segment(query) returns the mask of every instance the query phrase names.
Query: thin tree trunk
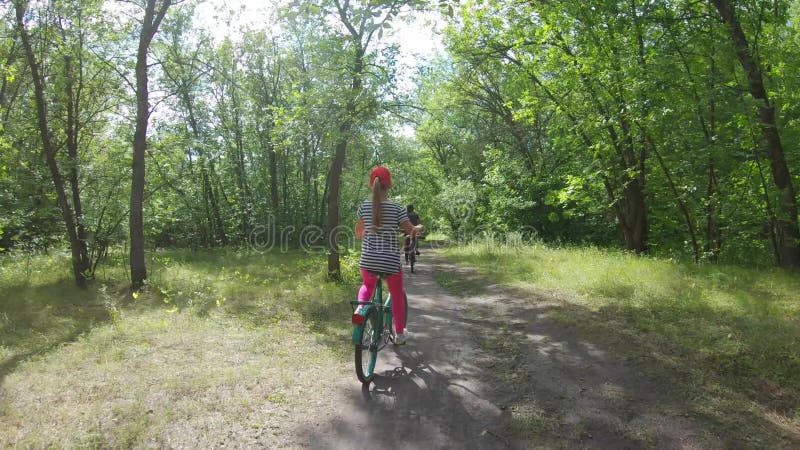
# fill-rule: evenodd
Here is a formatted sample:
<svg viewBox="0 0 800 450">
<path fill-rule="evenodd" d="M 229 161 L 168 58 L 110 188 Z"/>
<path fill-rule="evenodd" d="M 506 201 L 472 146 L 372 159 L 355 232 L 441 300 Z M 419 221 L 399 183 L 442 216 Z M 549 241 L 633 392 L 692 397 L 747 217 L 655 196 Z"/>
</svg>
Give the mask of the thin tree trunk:
<svg viewBox="0 0 800 450">
<path fill-rule="evenodd" d="M 632 220 L 629 209 L 624 200 L 626 197 L 619 198 L 614 188 L 614 185 L 606 173 L 601 173 L 605 189 L 628 249 L 633 250 L 640 248 L 646 250 L 646 233 L 641 232 L 642 229 L 640 225 L 638 236 L 635 235 L 636 227 L 629 226 L 629 222 Z M 528 75 L 533 82 L 540 87 L 548 98 L 561 108 L 570 120 L 573 126 L 583 141 L 586 148 L 592 148 L 594 145 L 592 139 L 580 127 L 580 122 L 576 116 L 572 113 L 567 105 L 557 96 L 534 74 L 529 72 Z M 518 66 L 522 67 L 522 63 L 512 56 L 507 54 L 505 57 L 510 61 Z M 646 217 L 640 217 L 640 224 L 644 222 L 644 230 L 647 230 Z M 609 132 L 613 139 L 617 135 L 614 129 L 610 128 Z M 637 215 L 633 215 L 634 220 Z"/>
<path fill-rule="evenodd" d="M 289 190 L 289 171 L 288 156 L 284 152 L 282 159 L 282 202 L 283 206 L 282 208 L 284 215 L 289 216 L 290 223 L 295 224 L 293 212 L 289 205 L 291 204 L 291 200 Z"/>
<path fill-rule="evenodd" d="M 621 172 L 623 176 L 623 187 L 622 191 L 628 210 L 626 215 L 631 235 L 626 238 L 629 250 L 633 250 L 639 254 L 647 253 L 648 249 L 649 226 L 645 193 L 646 167 L 646 147 L 642 144 L 638 153 L 632 130 L 631 122 L 624 113 L 626 103 L 622 87 L 625 82 L 618 77 L 622 71 L 618 62 L 620 57 L 617 48 L 612 46 L 611 53 L 615 56 L 611 60 L 611 65 L 617 75 L 617 81 L 614 85 L 617 91 L 615 95 L 608 90 L 617 103 L 618 119 L 622 133 L 622 161 Z M 635 12 L 632 12 L 636 24 L 634 28 L 636 32 L 639 52 L 638 62 L 643 70 L 647 70 L 644 49 L 644 42 L 641 34 L 641 30 Z M 646 139 L 647 133 L 643 126 L 634 119 Z M 610 111 L 605 109 L 604 115 L 611 118 Z M 627 175 L 633 169 L 633 175 Z M 647 115 L 646 108 L 642 115 Z M 613 34 L 610 41 L 614 41 Z M 584 79 L 588 81 L 587 77 L 583 75 Z M 597 103 L 601 104 L 598 98 Z"/>
<path fill-rule="evenodd" d="M 282 224 L 283 219 L 280 210 L 278 186 L 278 169 L 277 156 L 271 138 L 267 146 L 268 151 L 270 186 L 270 191 L 271 207 L 273 212 L 276 216 L 277 221 Z"/>
<path fill-rule="evenodd" d="M 262 115 L 258 116 L 260 135 L 262 146 L 267 156 L 267 167 L 269 182 L 270 207 L 275 223 L 279 228 L 285 222 L 280 210 L 278 180 L 278 166 L 277 155 L 271 133 L 275 126 L 272 109 L 280 93 L 281 66 L 276 64 L 271 72 L 259 71 L 259 96 L 260 106 L 267 111 L 263 118 L 265 123 L 261 123 Z M 267 72 L 271 78 L 267 78 Z"/>
<path fill-rule="evenodd" d="M 615 207 L 627 248 L 639 254 L 647 253 L 648 245 L 649 225 L 644 191 L 645 183 L 645 154 L 644 149 L 637 154 L 629 120 L 620 112 L 625 110 L 625 100 L 620 93 L 614 93 L 606 88 L 606 92 L 618 103 L 609 107 L 603 103 L 595 88 L 593 82 L 581 68 L 580 77 L 598 111 L 606 120 L 606 131 L 617 156 L 616 164 L 620 180 L 605 179 L 605 184 L 616 180 L 620 187 L 619 198 L 609 198 Z M 557 36 L 561 44 L 560 48 L 571 58 L 576 66 L 580 66 L 580 62 L 565 39 L 559 34 Z M 613 66 L 618 73 L 620 69 L 616 59 L 612 59 Z M 616 120 L 623 134 L 618 133 L 613 124 Z M 606 189 L 608 194 L 615 192 L 607 184 Z M 616 49 L 611 48 L 612 55 L 618 55 Z M 612 113 L 612 111 L 620 111 L 619 115 Z"/>
<path fill-rule="evenodd" d="M 324 223 L 326 204 L 327 182 L 322 187 L 322 192 L 320 195 L 320 184 L 318 180 L 318 170 L 316 158 L 312 159 L 312 167 L 314 191 L 314 202 L 315 208 L 314 212 L 315 214 L 314 219 L 316 224 L 322 227 Z"/>
<path fill-rule="evenodd" d="M 202 240 L 204 244 L 213 246 L 215 243 L 215 215 L 218 215 L 218 211 L 212 211 L 212 207 L 216 208 L 216 204 L 211 199 L 211 189 L 207 165 L 208 164 L 206 152 L 202 147 L 203 146 L 202 137 L 194 111 L 194 104 L 191 97 L 188 92 L 188 87 L 180 86 L 180 97 L 187 111 L 189 123 L 195 143 L 193 147 L 197 150 L 198 156 L 198 165 L 200 166 L 202 191 L 203 193 L 205 220 L 200 222 Z M 191 165 L 191 153 L 189 160 Z M 204 224 L 207 224 L 208 230 Z"/>
<path fill-rule="evenodd" d="M 302 144 L 302 159 L 300 167 L 300 176 L 301 186 L 303 186 L 302 194 L 303 204 L 308 206 L 302 210 L 302 224 L 305 225 L 309 224 L 309 213 L 311 208 L 310 193 L 311 184 L 309 177 L 309 145 L 308 138 L 304 138 Z"/>
<path fill-rule="evenodd" d="M 58 204 L 61 211 L 70 243 L 73 271 L 76 283 L 80 287 L 86 287 L 85 271 L 87 267 L 81 251 L 81 242 L 78 236 L 74 215 L 67 198 L 63 177 L 58 167 L 56 156 L 57 149 L 53 142 L 49 126 L 47 112 L 47 105 L 45 97 L 44 80 L 41 75 L 32 47 L 29 34 L 24 22 L 26 10 L 25 4 L 19 0 L 14 3 L 15 8 L 17 25 L 23 45 L 33 81 L 38 123 L 46 160 L 56 192 Z"/>
<path fill-rule="evenodd" d="M 351 87 L 351 96 L 346 104 L 345 117 L 339 128 L 339 140 L 336 145 L 334 157 L 329 174 L 328 193 L 329 197 L 328 210 L 327 238 L 329 243 L 328 266 L 328 279 L 337 280 L 341 278 L 339 243 L 337 233 L 339 222 L 339 208 L 341 175 L 343 170 L 353 119 L 356 113 L 356 99 L 362 88 L 362 79 L 364 50 L 361 46 L 360 36 L 355 51 L 353 63 L 353 77 Z"/>
<path fill-rule="evenodd" d="M 130 254 L 131 288 L 135 290 L 140 289 L 147 277 L 144 249 L 143 207 L 144 199 L 145 173 L 145 157 L 147 141 L 147 130 L 149 115 L 148 65 L 148 53 L 150 44 L 172 1 L 173 0 L 162 0 L 156 12 L 157 0 L 146 0 L 145 13 L 140 34 L 135 71 L 136 75 L 136 124 L 133 145 L 132 182 L 130 208 L 130 237 L 131 243 Z"/>
<path fill-rule="evenodd" d="M 216 241 L 224 246 L 228 245 L 228 240 L 225 222 L 223 221 L 219 205 L 219 200 L 221 189 L 221 183 L 215 171 L 215 166 L 213 161 L 209 160 L 209 190 L 214 222 L 216 231 L 215 236 Z M 218 187 L 215 187 L 214 181 Z M 224 191 L 222 193 L 222 194 L 224 198 Z"/>
<path fill-rule="evenodd" d="M 687 206 L 680 196 L 669 169 L 661 155 L 652 141 L 648 141 L 651 148 L 656 156 L 660 166 L 667 180 L 669 186 L 679 210 L 683 217 L 688 231 L 693 252 L 693 259 L 695 263 L 698 263 L 700 259 L 700 253 L 695 225 Z"/>
<path fill-rule="evenodd" d="M 204 159 L 202 157 L 197 159 L 200 166 L 201 176 L 201 182 L 203 198 L 204 213 L 206 226 L 201 226 L 201 233 L 204 244 L 211 246 L 214 246 L 215 229 L 214 224 L 215 224 L 211 210 L 210 185 Z"/>
<path fill-rule="evenodd" d="M 770 200 L 768 186 L 761 164 L 758 157 L 756 157 L 755 161 L 758 172 L 764 198 L 765 211 L 769 220 L 769 236 L 776 262 L 779 262 L 781 257 L 779 244 L 778 243 L 778 238 L 776 234 L 776 216 Z"/>
<path fill-rule="evenodd" d="M 145 162 L 147 123 L 149 116 L 149 105 L 147 54 L 150 42 L 147 38 L 151 20 L 147 16 L 151 17 L 154 6 L 154 1 L 150 0 L 147 5 L 148 12 L 143 25 L 137 56 L 136 71 L 136 124 L 133 144 L 132 183 L 129 226 L 131 246 L 130 251 L 131 288 L 135 290 L 139 289 L 147 277 L 144 248 L 143 207 L 143 202 L 145 179 Z"/>
<path fill-rule="evenodd" d="M 240 229 L 242 234 L 242 238 L 246 240 L 249 234 L 250 220 L 250 195 L 246 172 L 243 137 L 239 103 L 236 88 L 236 83 L 232 83 L 231 92 L 231 111 L 233 115 L 233 134 L 235 150 L 235 166 L 234 164 L 236 178 L 237 188 L 236 196 L 239 209 L 240 221 Z"/>
<path fill-rule="evenodd" d="M 345 122 L 340 126 L 339 131 L 342 136 L 336 146 L 335 152 L 328 178 L 328 189 L 329 199 L 327 215 L 327 238 L 329 246 L 328 263 L 328 278 L 332 280 L 339 280 L 341 276 L 337 230 L 339 223 L 339 205 L 341 177 L 345 159 L 348 142 L 347 136 L 350 130 L 349 122 Z M 351 105 L 348 102 L 348 111 Z"/>
<path fill-rule="evenodd" d="M 72 59 L 69 55 L 65 59 L 67 107 L 67 148 L 70 165 L 69 169 L 72 199 L 77 229 L 78 241 L 83 267 L 90 268 L 88 251 L 87 246 L 88 240 L 85 226 L 80 193 L 79 178 L 79 168 L 78 139 L 80 127 L 79 119 L 80 115 L 80 108 L 79 97 L 75 97 L 74 82 L 74 73 L 72 69 Z M 79 75 L 82 69 L 78 67 Z"/>
<path fill-rule="evenodd" d="M 9 78 L 4 76 L 0 84 L 0 107 L 6 108 L 10 102 L 8 101 L 7 94 L 9 82 Z M 8 50 L 8 56 L 5 62 L 5 67 L 12 67 L 13 64 L 17 57 L 17 43 L 16 38 L 12 38 L 11 45 Z M 6 111 L 5 117 L 8 117 L 8 108 Z M 7 120 L 5 118 L 2 123 L 5 125 Z"/>
<path fill-rule="evenodd" d="M 717 261 L 722 246 L 719 228 L 716 223 L 714 214 L 715 210 L 714 204 L 716 196 L 716 172 L 713 157 L 709 154 L 708 163 L 708 178 L 706 194 L 706 215 L 705 238 L 705 252 L 709 255 L 711 260 L 715 262 Z"/>
<path fill-rule="evenodd" d="M 711 261 L 717 261 L 721 247 L 721 234 L 715 220 L 716 172 L 714 157 L 714 149 L 716 145 L 713 137 L 716 133 L 716 103 L 713 96 L 707 109 L 709 117 L 707 121 L 704 114 L 707 110 L 702 105 L 699 93 L 693 86 L 701 84 L 692 74 L 689 61 L 673 29 L 668 28 L 675 44 L 675 50 L 679 56 L 687 78 L 692 81 L 688 84 L 696 107 L 694 111 L 698 120 L 708 152 L 707 158 L 708 164 L 708 175 L 705 196 L 705 241 L 703 247 L 704 252 Z M 714 92 L 716 87 L 717 73 L 715 55 L 715 47 L 712 46 L 710 60 L 710 72 L 707 79 L 708 83 L 707 88 L 708 92 Z"/>
<path fill-rule="evenodd" d="M 750 94 L 758 103 L 758 118 L 762 134 L 763 144 L 770 162 L 773 181 L 778 191 L 778 200 L 775 210 L 775 230 L 779 255 L 778 264 L 784 267 L 800 267 L 800 227 L 798 223 L 798 213 L 796 193 L 785 156 L 775 116 L 775 109 L 770 100 L 765 88 L 760 62 L 752 54 L 733 5 L 729 0 L 712 0 L 723 21 L 729 28 L 731 39 L 741 65 L 747 76 Z"/>
</svg>

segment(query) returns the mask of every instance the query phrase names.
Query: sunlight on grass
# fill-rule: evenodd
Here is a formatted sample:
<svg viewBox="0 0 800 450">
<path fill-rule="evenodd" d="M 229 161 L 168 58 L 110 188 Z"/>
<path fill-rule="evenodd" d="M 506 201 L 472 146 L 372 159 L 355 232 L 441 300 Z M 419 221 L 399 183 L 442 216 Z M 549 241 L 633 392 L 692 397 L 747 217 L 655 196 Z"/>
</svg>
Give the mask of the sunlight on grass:
<svg viewBox="0 0 800 450">
<path fill-rule="evenodd" d="M 533 288 L 557 293 L 571 302 L 587 307 L 592 311 L 620 315 L 638 329 L 658 331 L 697 351 L 708 351 L 708 345 L 717 346 L 721 353 L 734 352 L 764 366 L 765 372 L 752 375 L 767 375 L 800 390 L 800 360 L 788 353 L 800 343 L 800 279 L 794 274 L 777 269 L 753 269 L 706 265 L 697 266 L 675 263 L 671 261 L 638 257 L 624 253 L 588 248 L 566 248 L 554 249 L 540 244 L 513 248 L 498 244 L 490 249 L 483 243 L 444 250 L 445 255 L 458 262 L 476 267 L 499 283 L 521 288 Z M 748 350 L 746 355 L 741 354 L 745 346 Z"/>
<path fill-rule="evenodd" d="M 86 290 L 77 289 L 69 278 L 68 261 L 63 255 L 34 258 L 32 266 L 44 268 L 33 272 L 12 258 L 0 258 L 4 277 L 0 282 L 0 425 L 0 447 L 217 447 L 231 441 L 243 446 L 284 447 L 294 426 L 314 415 L 331 394 L 350 373 L 349 300 L 357 287 L 324 282 L 324 256 L 298 252 L 280 253 L 238 252 L 222 249 L 202 252 L 174 251 L 152 253 L 148 284 L 132 298 L 127 294 L 124 267 L 111 266 Z M 322 394 L 309 397 L 311 391 Z"/>
<path fill-rule="evenodd" d="M 303 324 L 291 320 L 267 327 L 249 326 L 231 317 L 216 313 L 203 317 L 178 312 L 166 315 L 155 311 L 148 311 L 125 320 L 122 325 L 99 327 L 57 352 L 27 361 L 5 379 L 3 393 L 4 410 L 11 412 L 0 420 L 8 431 L 4 444 L 22 444 L 36 446 L 69 446 L 78 437 L 92 436 L 106 446 L 216 446 L 231 438 L 224 433 L 231 426 L 216 426 L 223 422 L 241 421 L 242 434 L 237 437 L 238 442 L 253 445 L 277 445 L 276 436 L 257 436 L 248 429 L 273 427 L 285 429 L 288 424 L 283 419 L 292 409 L 307 410 L 310 399 L 303 393 L 313 389 L 325 391 L 333 388 L 322 374 L 332 371 L 343 375 L 344 367 L 326 347 L 309 336 L 295 335 Z"/>
</svg>

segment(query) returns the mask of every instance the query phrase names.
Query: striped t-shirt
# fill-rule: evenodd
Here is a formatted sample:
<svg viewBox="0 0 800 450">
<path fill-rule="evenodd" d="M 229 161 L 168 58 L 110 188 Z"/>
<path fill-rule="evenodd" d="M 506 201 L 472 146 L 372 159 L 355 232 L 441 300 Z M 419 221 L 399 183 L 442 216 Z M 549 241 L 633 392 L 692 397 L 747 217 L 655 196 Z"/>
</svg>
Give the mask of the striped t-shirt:
<svg viewBox="0 0 800 450">
<path fill-rule="evenodd" d="M 363 201 L 358 211 L 358 218 L 364 220 L 365 228 L 359 267 L 372 272 L 387 273 L 396 273 L 400 271 L 401 263 L 398 242 L 398 234 L 401 224 L 409 220 L 407 213 L 401 205 L 391 201 L 381 201 L 381 224 L 376 234 L 372 230 L 372 201 Z"/>
</svg>

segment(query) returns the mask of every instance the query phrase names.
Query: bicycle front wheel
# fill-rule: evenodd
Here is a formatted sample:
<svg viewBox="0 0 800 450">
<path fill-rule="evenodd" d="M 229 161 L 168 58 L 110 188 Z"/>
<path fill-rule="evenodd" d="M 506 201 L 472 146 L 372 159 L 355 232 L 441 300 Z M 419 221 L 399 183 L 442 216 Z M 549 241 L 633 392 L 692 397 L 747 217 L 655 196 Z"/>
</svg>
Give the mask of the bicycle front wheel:
<svg viewBox="0 0 800 450">
<path fill-rule="evenodd" d="M 355 367 L 357 378 L 364 384 L 368 384 L 373 380 L 380 338 L 380 331 L 378 328 L 378 321 L 375 308 L 370 308 L 364 320 L 363 324 L 359 325 L 361 338 L 359 342 L 355 344 Z"/>
</svg>

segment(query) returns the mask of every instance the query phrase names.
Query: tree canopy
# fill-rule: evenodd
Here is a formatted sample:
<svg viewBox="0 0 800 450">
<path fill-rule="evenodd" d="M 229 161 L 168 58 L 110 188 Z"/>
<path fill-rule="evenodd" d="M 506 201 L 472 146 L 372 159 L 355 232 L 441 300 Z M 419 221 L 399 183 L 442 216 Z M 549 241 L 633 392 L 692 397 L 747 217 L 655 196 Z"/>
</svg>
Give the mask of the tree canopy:
<svg viewBox="0 0 800 450">
<path fill-rule="evenodd" d="M 394 172 L 393 198 L 416 207 L 429 228 L 467 239 L 479 233 L 522 235 L 550 242 L 599 245 L 695 261 L 800 266 L 797 196 L 800 128 L 798 3 L 789 1 L 691 2 L 641 1 L 588 2 L 327 0 L 279 3 L 262 25 L 244 27 L 238 35 L 216 40 L 195 21 L 196 1 L 21 1 L 5 2 L 0 44 L 0 247 L 5 251 L 45 251 L 70 247 L 77 283 L 90 279 L 109 248 L 129 248 L 134 285 L 147 278 L 142 253 L 160 247 L 272 246 L 289 245 L 328 250 L 328 273 L 336 279 L 341 256 L 354 249 L 341 231 L 352 228 L 358 203 L 366 196 L 368 169 L 382 163 Z M 386 37 L 419 17 L 433 17 L 443 30 L 444 51 L 418 64 L 411 87 L 400 81 L 400 46 Z"/>
</svg>

